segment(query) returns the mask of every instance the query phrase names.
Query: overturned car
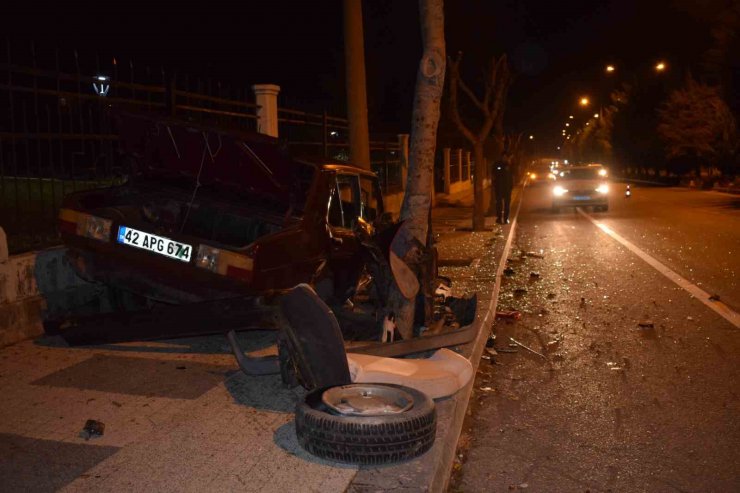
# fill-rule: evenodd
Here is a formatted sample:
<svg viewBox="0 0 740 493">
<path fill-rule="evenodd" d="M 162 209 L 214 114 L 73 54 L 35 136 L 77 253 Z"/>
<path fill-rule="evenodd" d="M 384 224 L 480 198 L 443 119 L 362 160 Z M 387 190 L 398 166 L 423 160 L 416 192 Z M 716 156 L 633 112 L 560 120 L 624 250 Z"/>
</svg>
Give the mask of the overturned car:
<svg viewBox="0 0 740 493">
<path fill-rule="evenodd" d="M 289 288 L 301 282 L 312 283 L 323 277 L 331 278 L 332 289 L 340 299 L 349 295 L 360 274 L 358 227 L 371 228 L 373 223 L 387 219 L 376 175 L 352 165 L 294 159 L 280 149 L 275 139 L 263 135 L 226 132 L 168 119 L 120 115 L 121 148 L 130 159 L 131 169 L 128 182 L 120 186 L 77 193 L 66 197 L 59 215 L 59 228 L 77 272 L 85 279 L 99 281 L 166 303 L 186 303 L 245 295 L 265 294 Z"/>
</svg>

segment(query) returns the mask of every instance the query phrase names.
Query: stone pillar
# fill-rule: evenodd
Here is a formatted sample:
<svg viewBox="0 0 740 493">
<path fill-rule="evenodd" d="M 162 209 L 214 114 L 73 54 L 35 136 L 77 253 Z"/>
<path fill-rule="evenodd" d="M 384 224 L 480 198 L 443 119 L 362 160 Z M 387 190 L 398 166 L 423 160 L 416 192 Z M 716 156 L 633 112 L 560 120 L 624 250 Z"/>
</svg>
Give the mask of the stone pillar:
<svg viewBox="0 0 740 493">
<path fill-rule="evenodd" d="M 401 167 L 402 185 L 402 189 L 405 193 L 408 173 L 409 159 L 409 134 L 398 134 L 399 159 L 399 163 Z"/>
<path fill-rule="evenodd" d="M 256 84 L 252 86 L 255 96 L 256 104 L 260 106 L 257 110 L 257 132 L 269 135 L 273 137 L 278 137 L 278 111 L 277 96 L 280 91 L 280 87 L 273 84 Z"/>
<path fill-rule="evenodd" d="M 450 158 L 450 148 L 443 148 L 443 160 L 444 182 L 444 193 L 448 194 L 450 193 L 451 177 L 450 169 L 451 165 Z"/>
<path fill-rule="evenodd" d="M 461 183 L 464 179 L 463 175 L 462 158 L 463 154 L 462 153 L 462 149 L 458 149 L 457 151 L 457 155 L 456 160 L 457 160 L 458 172 L 459 180 Z"/>
</svg>

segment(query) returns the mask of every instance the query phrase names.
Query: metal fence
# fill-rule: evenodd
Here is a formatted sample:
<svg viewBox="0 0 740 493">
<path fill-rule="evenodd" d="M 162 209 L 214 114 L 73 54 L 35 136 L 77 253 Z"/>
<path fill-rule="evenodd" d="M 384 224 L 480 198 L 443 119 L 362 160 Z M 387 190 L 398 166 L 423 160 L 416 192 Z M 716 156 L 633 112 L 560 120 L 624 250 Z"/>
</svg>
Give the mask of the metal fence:
<svg viewBox="0 0 740 493">
<path fill-rule="evenodd" d="M 83 61 L 77 52 L 63 53 L 58 50 L 38 52 L 34 45 L 14 46 L 7 42 L 5 62 L 0 63 L 0 224 L 7 232 L 10 251 L 14 253 L 55 244 L 58 240 L 55 224 L 56 213 L 64 195 L 70 192 L 120 183 L 124 180 L 124 168 L 111 112 L 112 108 L 168 114 L 201 123 L 256 131 L 256 105 L 247 89 L 233 90 L 209 79 L 192 78 L 148 67 L 136 67 L 133 62 L 119 63 L 115 58 L 101 65 L 99 59 Z M 347 119 L 280 107 L 279 112 L 280 133 L 293 153 L 322 156 L 347 161 Z M 398 142 L 372 142 L 372 165 L 379 175 L 387 193 L 401 187 Z"/>
</svg>

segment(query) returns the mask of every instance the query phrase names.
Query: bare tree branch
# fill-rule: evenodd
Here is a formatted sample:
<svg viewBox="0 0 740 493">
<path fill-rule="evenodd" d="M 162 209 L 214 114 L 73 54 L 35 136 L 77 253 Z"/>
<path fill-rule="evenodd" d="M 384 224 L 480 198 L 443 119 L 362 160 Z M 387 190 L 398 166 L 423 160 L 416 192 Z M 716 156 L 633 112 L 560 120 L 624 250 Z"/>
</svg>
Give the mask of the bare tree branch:
<svg viewBox="0 0 740 493">
<path fill-rule="evenodd" d="M 461 133 L 472 143 L 476 142 L 477 138 L 469 128 L 463 122 L 459 112 L 458 103 L 458 86 L 460 81 L 459 66 L 461 57 L 459 53 L 456 61 L 449 57 L 449 78 L 450 84 L 449 88 L 450 92 L 450 105 L 451 115 L 453 122 Z"/>
</svg>

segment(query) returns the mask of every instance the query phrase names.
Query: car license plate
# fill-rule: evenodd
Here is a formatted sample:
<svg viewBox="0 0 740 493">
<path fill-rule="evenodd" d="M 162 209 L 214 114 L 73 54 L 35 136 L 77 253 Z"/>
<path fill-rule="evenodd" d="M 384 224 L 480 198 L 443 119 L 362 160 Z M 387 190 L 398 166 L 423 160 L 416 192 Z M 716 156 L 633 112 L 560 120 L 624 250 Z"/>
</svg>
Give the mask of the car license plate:
<svg viewBox="0 0 740 493">
<path fill-rule="evenodd" d="M 573 196 L 574 200 L 590 200 L 591 197 L 589 196 Z"/>
<path fill-rule="evenodd" d="M 170 239 L 124 226 L 119 226 L 117 237 L 117 242 L 123 244 L 146 250 L 171 258 L 185 262 L 189 262 L 192 254 L 192 249 L 191 245 L 183 244 Z"/>
</svg>

